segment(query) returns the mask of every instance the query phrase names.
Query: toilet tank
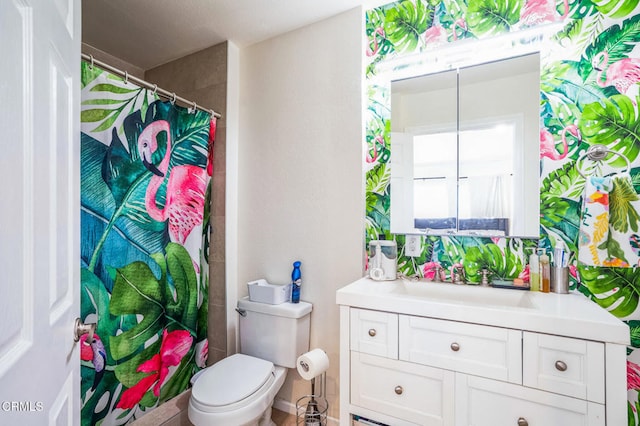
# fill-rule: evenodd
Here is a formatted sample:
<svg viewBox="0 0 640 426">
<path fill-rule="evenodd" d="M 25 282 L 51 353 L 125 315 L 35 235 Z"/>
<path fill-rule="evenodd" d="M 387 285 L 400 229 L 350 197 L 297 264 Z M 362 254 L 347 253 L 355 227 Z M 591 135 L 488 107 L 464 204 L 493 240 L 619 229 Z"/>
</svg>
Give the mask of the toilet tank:
<svg viewBox="0 0 640 426">
<path fill-rule="evenodd" d="M 295 368 L 297 357 L 309 350 L 310 316 L 312 305 L 306 302 L 300 302 L 295 304 L 287 302 L 275 305 L 253 302 L 246 297 L 238 301 L 238 308 L 241 313 L 239 321 L 240 349 L 241 353 L 253 356 L 270 361 L 277 365 L 289 368 Z"/>
</svg>

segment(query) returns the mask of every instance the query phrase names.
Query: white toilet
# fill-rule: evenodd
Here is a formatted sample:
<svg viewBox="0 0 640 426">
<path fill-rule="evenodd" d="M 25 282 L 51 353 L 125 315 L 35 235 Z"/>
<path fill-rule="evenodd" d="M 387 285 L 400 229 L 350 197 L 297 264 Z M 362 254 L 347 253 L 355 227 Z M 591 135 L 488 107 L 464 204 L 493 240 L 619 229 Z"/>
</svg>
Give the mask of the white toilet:
<svg viewBox="0 0 640 426">
<path fill-rule="evenodd" d="M 288 302 L 276 305 L 252 302 L 245 298 L 238 301 L 239 320 L 240 353 L 230 356 L 199 372 L 192 379 L 193 387 L 188 409 L 188 417 L 195 426 L 217 425 L 250 426 L 258 425 L 262 426 L 273 425 L 271 418 L 271 409 L 275 397 L 285 380 L 288 368 L 295 368 L 297 357 L 309 350 L 310 313 L 313 305 L 304 301 L 294 304 Z"/>
</svg>

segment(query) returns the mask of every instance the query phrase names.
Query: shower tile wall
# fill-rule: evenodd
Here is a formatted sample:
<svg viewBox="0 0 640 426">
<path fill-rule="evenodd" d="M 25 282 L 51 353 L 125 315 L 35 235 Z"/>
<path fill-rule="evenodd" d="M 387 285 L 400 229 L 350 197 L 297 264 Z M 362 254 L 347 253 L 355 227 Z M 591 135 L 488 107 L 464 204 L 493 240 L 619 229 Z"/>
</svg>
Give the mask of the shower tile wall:
<svg viewBox="0 0 640 426">
<path fill-rule="evenodd" d="M 145 80 L 156 84 L 160 87 L 207 108 L 211 108 L 222 114 L 223 119 L 218 120 L 214 149 L 215 160 L 212 188 L 213 192 L 211 209 L 213 233 L 210 244 L 209 322 L 208 326 L 209 344 L 208 364 L 210 365 L 226 357 L 227 340 L 226 335 L 225 278 L 225 230 L 226 122 L 224 118 L 226 114 L 227 74 L 227 57 L 228 43 L 224 42 L 149 70 L 145 71 Z"/>
</svg>

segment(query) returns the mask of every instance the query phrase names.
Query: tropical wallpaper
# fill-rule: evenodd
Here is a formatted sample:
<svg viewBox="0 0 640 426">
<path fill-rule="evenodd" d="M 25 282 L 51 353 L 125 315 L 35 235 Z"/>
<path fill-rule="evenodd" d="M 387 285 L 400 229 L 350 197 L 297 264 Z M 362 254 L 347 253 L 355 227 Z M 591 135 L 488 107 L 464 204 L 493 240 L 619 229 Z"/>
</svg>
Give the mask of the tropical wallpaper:
<svg viewBox="0 0 640 426">
<path fill-rule="evenodd" d="M 640 80 L 640 9 L 636 0 L 402 0 L 366 11 L 366 135 L 367 151 L 365 161 L 366 196 L 366 242 L 382 235 L 399 243 L 398 270 L 405 275 L 431 277 L 436 263 L 448 270 L 454 264 L 462 264 L 470 283 L 480 283 L 480 269 L 487 268 L 497 278 L 515 278 L 523 274 L 529 249 L 540 246 L 550 251 L 562 241 L 572 254 L 570 261 L 571 287 L 627 323 L 631 333 L 631 345 L 628 349 L 628 403 L 629 425 L 640 425 L 640 348 L 640 274 L 637 263 L 640 221 L 638 195 L 640 188 L 640 117 L 638 91 Z M 392 235 L 390 231 L 390 83 L 388 75 L 389 65 L 403 58 L 437 55 L 438 47 L 473 39 L 484 40 L 508 33 L 530 31 L 535 28 L 548 32 L 541 56 L 540 113 L 540 239 L 421 236 L 422 250 L 420 257 L 404 256 L 404 235 Z M 609 220 L 611 235 L 622 229 L 630 248 L 621 251 L 617 238 L 606 238 L 597 247 L 604 255 L 603 266 L 592 266 L 578 261 L 578 249 L 588 236 L 581 232 L 584 217 L 585 179 L 576 168 L 577 160 L 595 143 L 623 155 L 605 158 L 611 168 L 628 171 L 623 185 L 605 194 L 610 209 Z M 571 137 L 561 138 L 565 131 L 571 131 Z"/>
<path fill-rule="evenodd" d="M 158 100 L 155 92 L 144 89 L 89 64 L 82 63 L 81 121 L 81 319 L 86 323 L 97 323 L 96 332 L 92 340 L 86 334 L 81 337 L 81 389 L 83 425 L 120 425 L 130 422 L 185 390 L 193 374 L 205 366 L 208 349 L 207 337 L 209 213 L 215 121 L 207 114 Z"/>
</svg>

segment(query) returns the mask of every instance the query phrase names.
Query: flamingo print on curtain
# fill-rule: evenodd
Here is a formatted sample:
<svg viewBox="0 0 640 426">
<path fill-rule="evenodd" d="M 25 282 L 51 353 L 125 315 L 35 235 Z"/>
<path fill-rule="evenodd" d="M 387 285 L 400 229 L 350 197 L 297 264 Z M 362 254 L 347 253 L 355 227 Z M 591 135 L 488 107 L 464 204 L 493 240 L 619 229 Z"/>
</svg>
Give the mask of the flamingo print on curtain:
<svg viewBox="0 0 640 426">
<path fill-rule="evenodd" d="M 193 374 L 204 367 L 208 350 L 207 327 L 209 214 L 215 121 L 210 115 L 158 100 L 155 94 L 90 65 L 82 63 L 81 150 L 81 278 L 81 316 L 83 321 L 97 323 L 95 341 L 87 343 L 85 335 L 81 340 L 81 371 L 82 425 L 119 425 L 130 422 L 185 390 Z"/>
</svg>

